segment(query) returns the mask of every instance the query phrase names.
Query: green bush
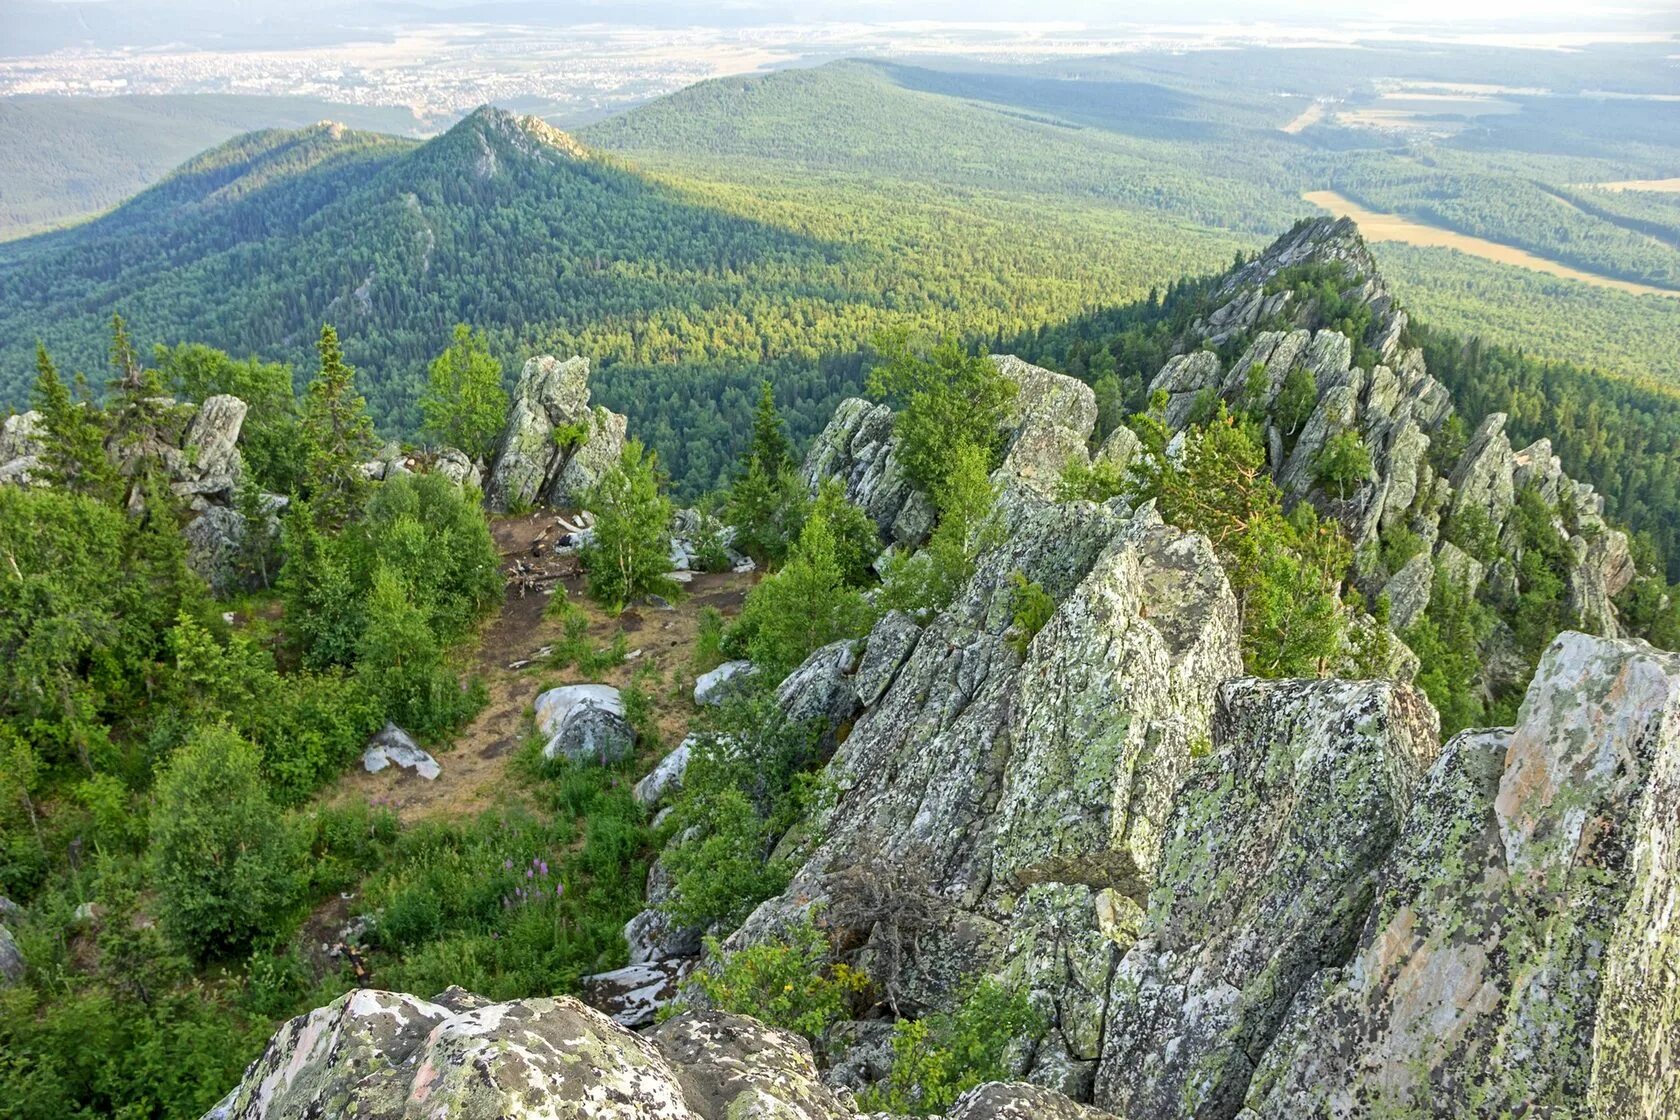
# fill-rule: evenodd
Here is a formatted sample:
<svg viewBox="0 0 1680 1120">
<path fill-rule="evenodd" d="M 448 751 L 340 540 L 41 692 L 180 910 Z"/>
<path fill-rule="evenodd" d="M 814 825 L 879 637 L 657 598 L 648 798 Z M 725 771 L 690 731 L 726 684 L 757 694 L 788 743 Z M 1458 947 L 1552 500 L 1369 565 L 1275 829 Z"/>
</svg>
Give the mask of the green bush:
<svg viewBox="0 0 1680 1120">
<path fill-rule="evenodd" d="M 912 350 L 906 334 L 879 335 L 873 342 L 882 359 L 869 373 L 869 392 L 889 402 L 896 408 L 894 430 L 898 441 L 897 454 L 913 484 L 937 499 L 957 465 L 959 449 L 966 445 L 979 448 L 988 471 L 1019 389 L 987 357 L 966 355 L 954 340 L 947 338 L 925 357 Z"/>
<path fill-rule="evenodd" d="M 722 707 L 703 714 L 682 788 L 673 804 L 669 832 L 679 838 L 662 856 L 672 879 L 672 891 L 665 908 L 680 925 L 737 924 L 761 901 L 783 889 L 792 871 L 784 862 L 768 859 L 773 843 L 807 811 L 815 792 L 809 772 L 823 762 L 816 726 L 788 720 L 769 695 L 757 691 L 733 698 Z"/>
<path fill-rule="evenodd" d="M 151 823 L 150 867 L 158 898 L 158 916 L 165 929 L 180 944 L 199 958 L 246 950 L 255 939 L 275 929 L 298 894 L 303 866 L 303 850 L 296 833 L 278 815 L 261 776 L 257 749 L 229 729 L 208 726 L 195 732 L 175 754 L 158 777 Z"/>
<path fill-rule="evenodd" d="M 1011 1079 L 1015 1072 L 1004 1063 L 1011 1045 L 1021 1039 L 1036 1041 L 1048 1029 L 1043 1017 L 1033 1010 L 1025 995 L 1008 989 L 988 978 L 974 987 L 953 1013 L 940 1013 L 918 1020 L 901 1020 L 895 1026 L 892 1042 L 893 1062 L 889 1078 L 860 1094 L 860 1106 L 867 1110 L 913 1115 L 942 1114 L 964 1091 L 987 1082 Z"/>
<path fill-rule="evenodd" d="M 818 1045 L 827 1028 L 848 1016 L 852 998 L 869 988 L 868 976 L 842 963 L 830 963 L 831 946 L 808 912 L 786 942 L 764 942 L 724 955 L 716 938 L 707 938 L 707 952 L 722 963 L 696 973 L 693 983 L 711 1004 L 724 1011 L 750 1016 L 768 1024 L 798 1033 Z"/>
<path fill-rule="evenodd" d="M 1020 656 L 1025 657 L 1032 640 L 1054 614 L 1057 605 L 1041 584 L 1031 580 L 1021 571 L 1017 570 L 1010 575 L 1012 624 L 1009 640 L 1011 646 Z"/>
<path fill-rule="evenodd" d="M 869 628 L 870 609 L 860 593 L 848 585 L 838 556 L 835 536 L 823 511 L 814 508 L 800 533 L 798 545 L 781 571 L 759 583 L 749 594 L 737 625 L 742 646 L 766 680 L 779 681 L 817 649 L 839 639 L 859 636 Z"/>
<path fill-rule="evenodd" d="M 1334 491 L 1339 498 L 1346 499 L 1350 492 L 1369 479 L 1371 472 L 1371 459 L 1369 451 L 1357 431 L 1349 429 L 1332 435 L 1318 453 L 1314 465 L 1315 478 L 1318 483 Z"/>
</svg>

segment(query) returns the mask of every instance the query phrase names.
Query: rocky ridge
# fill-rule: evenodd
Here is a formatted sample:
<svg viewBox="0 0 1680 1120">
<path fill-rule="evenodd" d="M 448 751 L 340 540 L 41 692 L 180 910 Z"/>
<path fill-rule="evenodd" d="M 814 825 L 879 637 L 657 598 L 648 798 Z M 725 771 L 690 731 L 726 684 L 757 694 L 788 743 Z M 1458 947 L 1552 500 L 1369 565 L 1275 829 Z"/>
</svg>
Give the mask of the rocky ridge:
<svg viewBox="0 0 1680 1120">
<path fill-rule="evenodd" d="M 627 1011 L 617 1023 L 564 998 L 490 1005 L 456 992 L 431 1000 L 362 991 L 286 1025 L 216 1115 L 254 1117 L 329 1111 L 406 1117 L 447 1101 L 452 1115 L 856 1117 L 849 1091 L 885 1075 L 883 1034 L 892 1018 L 950 1009 L 979 975 L 1025 992 L 1050 1029 L 1012 1048 L 1014 1083 L 978 1087 L 948 1116 L 1236 1120 L 1508 1115 L 1657 1120 L 1680 1113 L 1680 866 L 1680 657 L 1614 637 L 1614 615 L 1598 616 L 1603 634 L 1563 633 L 1545 651 L 1512 727 L 1464 731 L 1443 746 L 1429 702 L 1407 682 L 1243 678 L 1235 599 L 1208 542 L 1124 503 L 1055 502 L 1048 492 L 1067 457 L 1089 456 L 1095 404 L 1079 382 L 1000 357 L 1022 390 L 998 473 L 1000 537 L 951 606 L 922 622 L 891 611 L 862 640 L 820 648 L 776 689 L 782 707 L 827 725 L 833 800 L 788 834 L 777 853 L 797 866 L 791 884 L 725 936 L 726 951 L 773 939 L 814 913 L 839 957 L 872 976 L 877 1006 L 830 1031 L 824 1070 L 799 1040 L 739 1017 L 694 1010 L 635 1035 L 699 959 L 701 931 L 672 929 L 659 908 L 670 878 L 655 862 L 645 911 L 625 928 L 633 964 L 590 996 Z M 1608 602 L 1622 565 L 1614 529 L 1587 529 L 1600 504 L 1540 444 L 1515 452 L 1491 417 L 1450 464 L 1428 459 L 1451 405 L 1405 341 L 1404 322 L 1347 225 L 1306 224 L 1230 279 L 1194 333 L 1239 352 L 1232 363 L 1193 342 L 1156 379 L 1183 416 L 1202 392 L 1241 393 L 1261 360 L 1274 387 L 1298 361 L 1314 371 L 1319 393 L 1294 445 L 1357 423 L 1372 452 L 1372 478 L 1335 500 L 1277 453 L 1279 485 L 1379 543 L 1385 525 L 1405 524 L 1430 546 L 1392 578 L 1500 578 L 1440 536 L 1444 517 L 1474 505 L 1506 535 L 1513 494 L 1530 483 L 1572 505 L 1584 597 Z M 893 543 L 913 545 L 932 527 L 894 460 L 890 409 L 848 400 L 810 450 L 806 481 L 837 477 Z M 1367 370 L 1344 335 L 1288 328 L 1312 316 L 1265 282 L 1298 263 L 1348 262 L 1373 313 Z M 1056 611 L 1030 641 L 1016 641 L 1010 591 L 1017 571 L 1046 588 Z M 1122 438 L 1095 451 L 1124 461 L 1136 450 Z M 680 780 L 680 764 L 663 765 L 649 788 Z"/>
<path fill-rule="evenodd" d="M 1439 454 L 1452 405 L 1449 392 L 1426 370 L 1421 350 L 1407 343 L 1407 314 L 1397 305 L 1351 220 L 1304 222 L 1226 280 L 1149 388 L 1166 392 L 1168 424 L 1180 428 L 1206 393 L 1238 406 L 1257 381 L 1263 407 L 1272 412 L 1291 370 L 1305 369 L 1313 374 L 1317 397 L 1297 430 L 1287 431 L 1269 416 L 1265 433 L 1277 482 L 1289 502 L 1307 501 L 1344 523 L 1356 548 L 1369 554 L 1400 529 L 1415 535 L 1422 550 L 1397 572 L 1366 564 L 1359 581 L 1370 602 L 1387 593 L 1395 631 L 1403 631 L 1427 605 L 1438 565 L 1471 589 L 1485 581 L 1514 588 L 1521 544 L 1513 518 L 1517 494 L 1530 485 L 1560 511 L 1557 525 L 1574 560 L 1569 573 L 1570 606 L 1584 629 L 1614 637 L 1620 632 L 1612 599 L 1636 576 L 1626 533 L 1605 523 L 1602 497 L 1589 485 L 1569 478 L 1547 439 L 1513 449 L 1503 413 L 1487 416 L 1450 461 Z M 1369 308 L 1372 321 L 1359 347 L 1336 328 L 1306 329 L 1320 311 L 1309 299 L 1304 305 L 1286 283 L 1291 269 L 1335 264 L 1347 270 L 1343 300 Z M 1371 456 L 1371 472 L 1345 493 L 1331 493 L 1315 479 L 1316 459 L 1333 435 L 1356 431 Z M 1483 516 L 1499 546 L 1491 559 L 1476 559 L 1448 539 L 1450 523 L 1469 512 Z"/>
</svg>

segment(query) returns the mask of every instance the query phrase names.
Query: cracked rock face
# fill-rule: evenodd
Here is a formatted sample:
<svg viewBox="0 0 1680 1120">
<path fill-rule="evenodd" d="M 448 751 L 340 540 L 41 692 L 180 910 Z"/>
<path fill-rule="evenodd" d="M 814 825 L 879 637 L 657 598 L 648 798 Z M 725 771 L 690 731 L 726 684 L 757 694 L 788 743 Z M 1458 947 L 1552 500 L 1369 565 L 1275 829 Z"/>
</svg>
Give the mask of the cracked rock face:
<svg viewBox="0 0 1680 1120">
<path fill-rule="evenodd" d="M 1546 652 L 1513 729 L 1466 732 L 1455 738 L 1423 780 L 1398 842 L 1383 866 L 1373 906 L 1347 965 L 1327 970 L 1303 989 L 1251 1085 L 1246 1104 L 1262 1120 L 1368 1116 L 1379 1103 L 1395 1115 L 1546 1115 L 1549 1102 L 1574 1101 L 1583 1117 L 1658 1119 L 1680 1108 L 1680 1075 L 1673 1058 L 1680 1040 L 1676 855 L 1680 842 L 1680 659 L 1640 644 L 1561 635 Z"/>
<path fill-rule="evenodd" d="M 1096 1088 L 1097 1103 L 1135 1120 L 1234 1115 L 1250 1082 L 1253 1057 L 1270 1044 L 1296 993 L 1325 960 L 1344 955 L 1363 921 L 1380 866 L 1397 836 L 1419 777 L 1437 752 L 1438 720 L 1419 692 L 1387 682 L 1240 680 L 1222 686 L 1212 734 L 1213 750 L 1179 792 L 1139 941 L 1122 960 L 1111 985 L 1105 1048 Z"/>
<path fill-rule="evenodd" d="M 581 355 L 564 361 L 546 355 L 527 360 L 517 382 L 507 422 L 486 486 L 486 500 L 491 509 L 500 511 L 541 502 L 558 507 L 575 507 L 608 469 L 617 463 L 625 445 L 626 418 L 591 404 L 588 384 L 589 360 Z M 556 437 L 557 431 L 575 426 L 580 428 L 565 447 Z"/>
<path fill-rule="evenodd" d="M 1053 504 L 1022 490 L 1004 498 L 1004 542 L 981 559 L 975 576 L 953 604 L 921 628 L 888 614 L 867 641 L 855 694 L 864 707 L 827 769 L 839 792 L 834 807 L 812 825 L 813 844 L 787 892 L 761 906 L 731 941 L 732 946 L 777 936 L 814 900 L 829 902 L 824 920 L 845 926 L 840 936 L 863 945 L 867 966 L 888 975 L 899 1007 L 947 1008 L 975 975 L 994 971 L 1024 987 L 1055 1028 L 1033 1060 L 1034 1078 L 1086 1093 L 1100 1052 L 1109 971 L 1135 931 L 1139 900 L 1147 896 L 1173 797 L 1208 731 L 1217 685 L 1240 671 L 1235 601 L 1206 540 L 1164 525 L 1149 507 L 1130 517 L 1116 505 Z M 1018 571 L 1045 587 L 1059 607 L 1022 654 L 1010 645 L 1012 573 Z M 914 897 L 923 922 L 914 953 L 901 953 L 897 932 L 869 920 L 854 899 L 864 879 L 874 893 Z"/>
</svg>

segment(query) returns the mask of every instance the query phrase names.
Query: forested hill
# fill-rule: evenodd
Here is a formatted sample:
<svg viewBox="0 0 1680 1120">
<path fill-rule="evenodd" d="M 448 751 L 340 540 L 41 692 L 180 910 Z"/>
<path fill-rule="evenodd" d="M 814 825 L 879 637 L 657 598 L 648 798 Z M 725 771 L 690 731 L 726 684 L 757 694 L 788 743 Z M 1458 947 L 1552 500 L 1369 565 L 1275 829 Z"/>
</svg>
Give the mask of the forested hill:
<svg viewBox="0 0 1680 1120">
<path fill-rule="evenodd" d="M 391 429 L 411 430 L 420 374 L 457 320 L 480 324 L 507 352 L 542 345 L 612 354 L 611 336 L 663 307 L 707 307 L 725 297 L 731 278 L 775 260 L 787 271 L 827 251 L 805 239 L 683 201 L 540 122 L 483 109 L 436 139 L 420 145 L 328 126 L 247 136 L 213 151 L 111 214 L 84 227 L 0 248 L 0 363 L 5 401 L 20 402 L 37 337 L 67 366 L 95 369 L 104 363 L 90 344 L 111 312 L 121 310 L 144 342 L 202 339 L 234 351 L 297 359 L 305 354 L 324 320 L 340 325 L 350 359 L 372 371 L 367 392 L 376 415 Z"/>
</svg>

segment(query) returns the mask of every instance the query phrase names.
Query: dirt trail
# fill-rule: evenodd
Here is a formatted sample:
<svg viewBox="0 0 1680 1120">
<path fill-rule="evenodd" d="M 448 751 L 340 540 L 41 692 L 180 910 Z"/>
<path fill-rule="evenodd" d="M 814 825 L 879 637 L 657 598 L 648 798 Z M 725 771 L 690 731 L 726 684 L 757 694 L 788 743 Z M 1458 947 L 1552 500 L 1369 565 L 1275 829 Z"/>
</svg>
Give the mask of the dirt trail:
<svg viewBox="0 0 1680 1120">
<path fill-rule="evenodd" d="M 669 610 L 640 606 L 611 619 L 584 595 L 585 582 L 573 557 L 532 556 L 533 541 L 553 542 L 555 515 L 548 511 L 494 522 L 491 528 L 509 580 L 503 607 L 484 628 L 471 668 L 485 682 L 490 697 L 485 707 L 449 744 L 432 748 L 442 770 L 431 783 L 396 768 L 370 775 L 358 767 L 346 774 L 327 800 L 361 800 L 393 809 L 406 824 L 423 818 L 466 818 L 498 804 L 523 802 L 525 796 L 518 780 L 509 776 L 509 764 L 531 730 L 530 707 L 540 691 L 562 684 L 595 681 L 623 687 L 640 666 L 653 665 L 661 684 L 654 692 L 654 708 L 663 744 L 643 747 L 649 763 L 680 740 L 692 715 L 693 656 L 702 610 L 712 606 L 728 616 L 736 614 L 756 574 L 697 574 Z M 589 639 L 596 648 L 608 647 L 622 629 L 633 658 L 595 677 L 585 677 L 572 668 L 557 671 L 541 663 L 512 668 L 563 637 L 563 622 L 544 613 L 557 595 L 564 595 L 589 616 Z M 532 584 L 553 587 L 552 596 Z"/>
</svg>

